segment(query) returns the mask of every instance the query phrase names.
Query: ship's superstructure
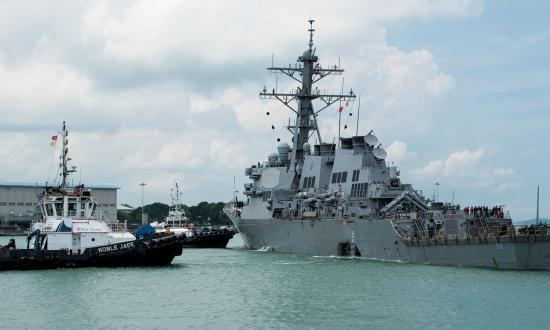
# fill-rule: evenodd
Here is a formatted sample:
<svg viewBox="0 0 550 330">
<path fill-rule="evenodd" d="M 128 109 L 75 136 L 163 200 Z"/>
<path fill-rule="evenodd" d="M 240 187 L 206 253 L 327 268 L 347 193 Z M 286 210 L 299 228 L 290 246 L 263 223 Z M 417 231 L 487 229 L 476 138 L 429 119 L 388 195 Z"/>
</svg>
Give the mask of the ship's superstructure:
<svg viewBox="0 0 550 330">
<path fill-rule="evenodd" d="M 180 203 L 180 199 L 181 193 L 180 193 L 178 184 L 177 182 L 172 190 L 171 197 L 171 205 L 168 212 L 168 216 L 165 218 L 164 222 L 160 222 L 156 221 L 149 224 L 159 232 L 166 232 L 166 231 L 174 233 L 177 235 L 183 235 L 189 238 L 193 237 L 196 232 L 193 227 L 195 226 L 189 224 L 189 219 L 182 208 Z"/>
<path fill-rule="evenodd" d="M 374 132 L 338 139 L 338 144 L 323 142 L 317 120 L 319 112 L 338 102 L 347 102 L 355 97 L 354 92 L 334 94 L 321 93 L 315 84 L 325 77 L 344 72 L 339 66 L 324 68 L 319 64 L 313 43 L 313 21 L 310 22 L 308 47 L 295 65 L 279 67 L 271 66 L 268 70 L 283 73 L 301 85 L 290 93 L 279 93 L 274 89 L 270 91 L 264 87 L 259 97 L 279 100 L 296 115 L 295 124 L 288 127 L 292 134 L 292 146 L 283 142 L 278 145 L 277 152 L 270 154 L 265 162 L 252 165 L 244 171 L 251 181 L 244 186 L 245 202 L 235 201 L 227 205 L 225 211 L 236 226 L 247 246 L 254 249 L 267 248 L 275 251 L 319 255 L 356 255 L 378 259 L 453 265 L 485 266 L 501 268 L 550 268 L 550 259 L 544 251 L 550 249 L 549 234 L 547 227 L 539 227 L 526 230 L 514 227 L 508 213 L 500 206 L 490 208 L 481 206 L 462 208 L 458 205 L 429 200 L 411 185 L 401 181 L 397 167 L 388 165 L 385 160 L 386 154 Z M 321 100 L 319 109 L 314 108 L 312 100 Z M 309 144 L 314 132 L 318 144 Z M 294 100 L 298 106 L 292 107 Z"/>
</svg>

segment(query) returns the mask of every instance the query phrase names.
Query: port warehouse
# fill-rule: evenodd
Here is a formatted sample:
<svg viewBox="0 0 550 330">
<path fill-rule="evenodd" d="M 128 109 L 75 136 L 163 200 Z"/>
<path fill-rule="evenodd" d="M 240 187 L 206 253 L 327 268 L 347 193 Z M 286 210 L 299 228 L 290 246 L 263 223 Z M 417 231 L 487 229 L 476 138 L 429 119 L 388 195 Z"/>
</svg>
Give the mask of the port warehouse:
<svg viewBox="0 0 550 330">
<path fill-rule="evenodd" d="M 39 200 L 46 188 L 45 183 L 36 182 L 32 183 L 22 182 L 6 182 L 0 181 L 0 225 L 5 226 L 17 226 L 23 228 L 27 228 L 32 221 L 40 219 L 41 213 L 38 204 Z M 99 218 L 108 221 L 116 221 L 117 217 L 117 191 L 120 188 L 112 185 L 89 185 L 84 188 L 89 189 L 97 204 L 97 214 Z"/>
</svg>

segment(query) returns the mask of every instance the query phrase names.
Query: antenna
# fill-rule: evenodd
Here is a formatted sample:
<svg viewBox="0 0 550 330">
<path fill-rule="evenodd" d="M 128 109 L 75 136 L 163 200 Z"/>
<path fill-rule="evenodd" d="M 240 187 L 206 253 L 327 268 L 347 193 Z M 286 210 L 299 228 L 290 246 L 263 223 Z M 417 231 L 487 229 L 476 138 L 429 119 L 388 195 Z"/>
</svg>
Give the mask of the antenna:
<svg viewBox="0 0 550 330">
<path fill-rule="evenodd" d="M 175 206 L 176 216 L 178 211 L 179 197 L 179 187 L 177 181 L 175 184 L 176 189 Z"/>
<path fill-rule="evenodd" d="M 170 191 L 170 195 L 171 205 L 174 206 L 175 202 L 174 204 L 174 199 L 173 188 L 171 188 Z"/>
<path fill-rule="evenodd" d="M 313 23 L 316 21 L 312 19 L 309 20 L 310 25 L 310 29 L 308 30 L 310 33 L 309 45 L 309 49 L 311 52 L 313 45 L 313 31 L 314 33 L 315 29 L 313 29 Z"/>
<path fill-rule="evenodd" d="M 339 106 L 339 110 L 338 108 L 339 113 L 338 128 L 338 146 L 340 149 L 341 143 L 341 115 L 343 110 L 342 105 L 342 101 L 340 98 Z M 343 76 L 342 79 L 341 89 L 340 93 L 343 94 L 344 78 Z"/>
<path fill-rule="evenodd" d="M 233 186 L 234 200 L 237 201 L 237 196 L 236 183 L 236 179 L 234 175 L 233 182 Z"/>
<path fill-rule="evenodd" d="M 538 184 L 537 189 L 537 196 L 536 213 L 536 224 L 539 224 L 539 199 L 540 187 Z"/>
<path fill-rule="evenodd" d="M 435 185 L 435 192 L 434 199 L 437 203 L 438 196 L 438 194 L 439 186 L 442 185 L 438 182 L 437 182 L 433 185 Z"/>
<path fill-rule="evenodd" d="M 297 63 L 293 65 L 283 66 L 275 66 L 267 67 L 268 71 L 281 73 L 292 79 L 301 85 L 295 90 L 285 93 L 265 88 L 259 93 L 260 99 L 276 99 L 282 103 L 296 115 L 295 124 L 286 128 L 294 135 L 293 139 L 292 153 L 290 157 L 290 163 L 287 170 L 295 173 L 295 181 L 301 174 L 301 166 L 303 165 L 304 155 L 303 145 L 308 142 L 312 131 L 316 132 L 319 143 L 323 144 L 317 121 L 317 115 L 322 111 L 339 102 L 355 99 L 353 91 L 344 95 L 342 85 L 342 92 L 334 94 L 320 92 L 318 88 L 314 88 L 316 83 L 328 76 L 333 75 L 339 75 L 344 71 L 340 68 L 340 64 L 324 68 L 318 63 L 318 59 L 313 47 L 313 24 L 314 20 L 308 20 L 310 25 L 309 30 L 309 47 L 298 59 Z M 313 100 L 320 100 L 320 109 L 315 109 L 313 105 Z M 297 102 L 297 107 L 293 106 L 293 102 Z"/>
<path fill-rule="evenodd" d="M 61 171 L 60 176 L 62 177 L 62 181 L 60 187 L 61 188 L 65 188 L 67 184 L 67 179 L 70 173 L 76 172 L 76 166 L 72 166 L 71 169 L 68 169 L 68 162 L 72 159 L 68 155 L 69 151 L 68 146 L 69 141 L 68 136 L 69 133 L 66 128 L 66 123 L 67 122 L 63 121 L 62 130 L 62 148 L 60 158 L 61 161 L 60 165 Z"/>
<path fill-rule="evenodd" d="M 360 115 L 360 109 L 361 101 L 360 103 L 361 97 L 359 94 L 358 103 L 357 115 L 356 124 L 356 134 L 354 135 L 358 136 L 359 117 Z"/>
<path fill-rule="evenodd" d="M 144 211 L 144 187 L 146 184 L 147 183 L 143 182 L 139 184 L 141 187 L 141 216 L 142 224 L 145 224 Z"/>
</svg>

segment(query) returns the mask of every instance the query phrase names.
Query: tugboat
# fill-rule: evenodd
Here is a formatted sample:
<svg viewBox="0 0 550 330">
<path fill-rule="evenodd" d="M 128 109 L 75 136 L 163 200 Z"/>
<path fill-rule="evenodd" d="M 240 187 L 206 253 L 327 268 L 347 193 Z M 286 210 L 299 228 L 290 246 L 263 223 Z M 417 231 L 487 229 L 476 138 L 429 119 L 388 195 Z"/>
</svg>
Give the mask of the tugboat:
<svg viewBox="0 0 550 330">
<path fill-rule="evenodd" d="M 141 226 L 134 235 L 126 231 L 124 226 L 119 226 L 114 230 L 104 221 L 99 219 L 96 212 L 96 204 L 89 190 L 82 185 L 68 187 L 67 180 L 69 174 L 76 171 L 76 167 L 68 168 L 68 132 L 63 121 L 62 138 L 62 149 L 60 158 L 61 182 L 56 188 L 47 188 L 40 200 L 40 208 L 43 215 L 41 221 L 33 224 L 31 231 L 27 238 L 27 245 L 25 249 L 17 249 L 14 239 L 6 246 L 0 248 L 0 270 L 21 270 L 90 267 L 107 267 L 165 265 L 170 264 L 174 257 L 182 254 L 183 240 L 174 234 L 157 234 L 150 225 Z"/>
<path fill-rule="evenodd" d="M 233 226 L 222 226 L 218 227 L 206 226 L 195 226 L 186 215 L 184 210 L 180 210 L 180 194 L 177 182 L 175 185 L 175 192 L 171 195 L 172 199 L 172 204 L 169 210 L 169 213 L 164 222 L 154 222 L 150 225 L 156 229 L 157 233 L 173 234 L 184 237 L 184 241 L 183 246 L 187 248 L 225 248 L 229 240 L 234 236 L 236 232 Z"/>
</svg>

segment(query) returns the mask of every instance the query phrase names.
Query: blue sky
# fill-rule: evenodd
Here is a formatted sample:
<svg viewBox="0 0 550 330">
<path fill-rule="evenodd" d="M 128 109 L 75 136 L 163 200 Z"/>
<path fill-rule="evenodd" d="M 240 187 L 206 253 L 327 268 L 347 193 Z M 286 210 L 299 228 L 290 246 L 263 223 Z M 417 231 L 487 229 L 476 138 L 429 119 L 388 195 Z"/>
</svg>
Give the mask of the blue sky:
<svg viewBox="0 0 550 330">
<path fill-rule="evenodd" d="M 459 204 L 506 204 L 514 219 L 534 218 L 536 185 L 541 184 L 541 215 L 550 217 L 550 182 L 547 172 L 550 156 L 547 138 L 550 119 L 550 23 L 546 18 L 550 5 L 545 2 L 459 0 L 343 1 L 336 7 L 332 1 L 263 3 L 210 1 L 207 5 L 197 1 L 60 1 L 52 2 L 7 0 L 0 2 L 0 123 L 0 158 L 0 181 L 49 181 L 55 176 L 54 151 L 47 144 L 64 119 L 70 126 L 74 164 L 80 166 L 82 182 L 94 184 L 115 184 L 121 187 L 118 200 L 136 205 L 140 199 L 140 182 L 147 182 L 145 202 L 168 202 L 170 186 L 179 180 L 185 203 L 227 200 L 232 196 L 234 175 L 239 189 L 245 181 L 244 167 L 264 158 L 276 148 L 276 138 L 290 140 L 283 127 L 290 115 L 280 105 L 257 99 L 262 86 L 273 86 L 278 78 L 265 72 L 273 53 L 276 64 L 292 64 L 307 46 L 307 19 L 316 18 L 315 44 L 322 64 L 335 63 L 340 59 L 345 71 L 345 84 L 362 96 L 360 131 L 364 134 L 373 129 L 389 152 L 389 159 L 400 167 L 403 179 L 432 197 L 435 182 L 440 182 L 440 199 L 450 199 L 453 191 Z M 336 137 L 337 111 L 329 109 L 319 117 L 325 141 Z M 336 79 L 319 86 L 329 90 L 339 90 L 340 80 Z M 278 86 L 283 91 L 297 86 L 279 77 Z M 345 119 L 352 128 L 354 116 Z M 343 135 L 353 135 L 351 128 Z"/>
<path fill-rule="evenodd" d="M 464 203 L 479 200 L 489 203 L 499 201 L 508 204 L 513 216 L 528 218 L 534 215 L 536 190 L 537 183 L 542 186 L 543 214 L 548 216 L 548 194 L 543 193 L 550 183 L 546 169 L 549 163 L 547 139 L 550 117 L 550 24 L 547 19 L 548 3 L 543 1 L 524 2 L 520 1 L 487 2 L 481 15 L 451 20 L 440 18 L 429 20 L 416 19 L 394 22 L 387 25 L 388 42 L 406 50 L 425 48 L 436 54 L 441 70 L 450 74 L 455 78 L 456 86 L 449 94 L 445 103 L 445 115 L 441 117 L 437 126 L 441 129 L 417 138 L 437 141 L 437 145 L 426 144 L 421 152 L 430 153 L 432 147 L 439 150 L 482 147 L 488 156 L 487 161 L 497 166 L 512 169 L 516 172 L 518 184 L 513 188 L 495 192 L 477 189 L 469 190 L 467 186 L 456 187 L 458 200 Z M 407 142 L 423 144 L 421 140 L 416 139 Z"/>
</svg>

